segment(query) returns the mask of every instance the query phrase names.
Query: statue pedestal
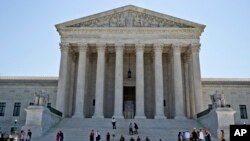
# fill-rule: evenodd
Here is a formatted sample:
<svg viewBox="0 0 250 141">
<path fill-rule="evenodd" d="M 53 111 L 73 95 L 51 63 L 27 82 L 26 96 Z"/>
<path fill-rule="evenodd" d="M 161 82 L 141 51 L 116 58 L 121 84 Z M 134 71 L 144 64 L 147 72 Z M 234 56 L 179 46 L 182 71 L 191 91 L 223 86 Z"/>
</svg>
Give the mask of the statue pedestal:
<svg viewBox="0 0 250 141">
<path fill-rule="evenodd" d="M 29 128 L 32 132 L 32 137 L 39 137 L 43 134 L 42 121 L 43 117 L 43 113 L 45 110 L 46 109 L 42 106 L 29 106 L 29 107 L 25 109 L 25 110 L 27 114 L 26 115 L 26 119 L 25 126 L 22 127 L 22 131 L 23 130 L 27 131 Z"/>
<path fill-rule="evenodd" d="M 221 130 L 224 130 L 225 135 L 225 139 L 228 140 L 229 140 L 230 131 L 229 130 L 231 124 L 232 126 L 235 122 L 234 121 L 234 117 L 235 111 L 231 108 L 217 108 L 216 111 L 218 123 L 217 134 L 218 137 L 220 137 Z"/>
<path fill-rule="evenodd" d="M 230 125 L 233 125 L 234 123 L 234 116 L 235 112 L 232 108 L 222 107 L 218 107 L 220 108 L 215 108 L 213 109 L 208 113 L 198 118 L 198 120 L 204 127 L 208 128 L 213 135 L 218 138 L 220 138 L 220 131 L 223 130 L 224 130 L 225 135 L 225 139 L 228 140 L 229 140 L 229 131 Z"/>
<path fill-rule="evenodd" d="M 42 106 L 28 106 L 25 110 L 27 114 L 26 115 L 26 121 L 25 126 L 22 127 L 22 130 L 24 130 L 27 132 L 28 129 L 30 129 L 32 133 L 32 137 L 40 137 L 46 132 L 53 126 L 59 122 L 61 122 L 60 121 L 62 117 L 55 112 L 49 111 L 51 110 L 46 107 Z"/>
</svg>

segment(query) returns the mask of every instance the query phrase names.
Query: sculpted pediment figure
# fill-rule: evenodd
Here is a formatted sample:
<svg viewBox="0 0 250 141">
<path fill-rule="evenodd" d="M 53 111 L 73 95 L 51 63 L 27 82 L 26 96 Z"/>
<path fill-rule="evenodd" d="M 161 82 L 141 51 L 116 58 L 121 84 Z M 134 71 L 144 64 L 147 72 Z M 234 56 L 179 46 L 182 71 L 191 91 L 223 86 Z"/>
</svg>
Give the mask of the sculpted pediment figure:
<svg viewBox="0 0 250 141">
<path fill-rule="evenodd" d="M 124 27 L 151 27 L 158 28 L 156 27 L 171 28 L 204 28 L 204 25 L 199 24 L 188 21 L 170 16 L 149 10 L 134 6 L 130 5 L 129 5 L 127 6 L 126 6 L 111 10 L 97 14 L 78 19 L 56 25 L 56 27 L 63 27 L 67 28 L 74 27 Z"/>
<path fill-rule="evenodd" d="M 135 11 L 130 10 L 126 10 L 128 11 L 120 12 L 110 15 L 108 15 L 94 19 L 87 21 L 82 22 L 67 26 L 70 27 L 192 27 L 190 26 L 172 21 L 147 14 Z"/>
</svg>

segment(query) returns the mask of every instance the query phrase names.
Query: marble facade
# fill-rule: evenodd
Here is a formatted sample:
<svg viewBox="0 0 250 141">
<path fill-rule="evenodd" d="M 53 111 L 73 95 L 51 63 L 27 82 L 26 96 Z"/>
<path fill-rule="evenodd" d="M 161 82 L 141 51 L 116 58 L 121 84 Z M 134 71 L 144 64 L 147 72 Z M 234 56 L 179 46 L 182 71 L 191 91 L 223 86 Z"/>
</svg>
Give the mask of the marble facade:
<svg viewBox="0 0 250 141">
<path fill-rule="evenodd" d="M 126 93 L 123 93 L 127 84 L 131 87 L 135 87 L 135 92 L 130 99 L 134 118 L 154 118 L 158 119 L 173 118 L 190 118 L 195 117 L 195 114 L 203 110 L 201 87 L 200 67 L 199 60 L 200 38 L 205 26 L 203 25 L 162 14 L 130 5 L 123 7 L 56 25 L 57 30 L 61 37 L 61 57 L 56 108 L 63 112 L 66 117 L 76 117 L 109 118 L 113 116 L 120 118 L 124 118 L 124 112 L 126 112 Z M 131 69 L 132 74 L 132 78 L 127 78 L 128 69 Z M 194 98 L 193 105 L 187 100 Z"/>
</svg>

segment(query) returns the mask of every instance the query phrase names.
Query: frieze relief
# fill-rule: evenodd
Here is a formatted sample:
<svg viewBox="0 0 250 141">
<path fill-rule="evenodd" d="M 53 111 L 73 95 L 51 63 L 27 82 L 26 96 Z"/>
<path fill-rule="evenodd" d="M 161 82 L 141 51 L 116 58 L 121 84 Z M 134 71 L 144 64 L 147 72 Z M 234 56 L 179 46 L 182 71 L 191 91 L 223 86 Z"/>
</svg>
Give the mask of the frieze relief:
<svg viewBox="0 0 250 141">
<path fill-rule="evenodd" d="M 189 26 L 179 23 L 165 19 L 154 16 L 136 11 L 129 10 L 127 11 L 121 12 L 110 15 L 104 16 L 103 17 L 90 20 L 72 25 L 68 26 L 69 27 L 172 27 L 185 28 L 189 28 L 192 26 Z"/>
</svg>

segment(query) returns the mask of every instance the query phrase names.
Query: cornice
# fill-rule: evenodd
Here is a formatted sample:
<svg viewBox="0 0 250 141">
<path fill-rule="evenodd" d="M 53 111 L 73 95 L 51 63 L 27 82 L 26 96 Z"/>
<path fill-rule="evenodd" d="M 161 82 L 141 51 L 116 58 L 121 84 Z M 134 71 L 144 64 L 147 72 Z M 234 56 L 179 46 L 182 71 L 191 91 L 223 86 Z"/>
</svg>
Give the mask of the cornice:
<svg viewBox="0 0 250 141">
<path fill-rule="evenodd" d="M 90 34 L 101 34 L 99 33 L 108 34 L 148 34 L 182 34 L 193 35 L 195 38 L 196 36 L 198 39 L 202 32 L 199 28 L 149 28 L 143 28 L 145 27 L 139 28 L 131 28 L 127 27 L 119 28 L 118 27 L 110 28 L 101 27 L 95 28 L 91 28 L 85 27 L 77 28 L 71 27 L 73 28 L 64 28 L 58 29 L 58 33 L 59 32 L 61 36 L 73 35 Z"/>
<path fill-rule="evenodd" d="M 250 78 L 202 78 L 201 80 L 203 85 L 250 85 Z"/>
</svg>

